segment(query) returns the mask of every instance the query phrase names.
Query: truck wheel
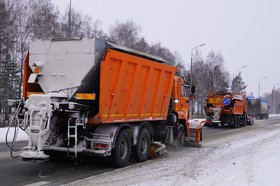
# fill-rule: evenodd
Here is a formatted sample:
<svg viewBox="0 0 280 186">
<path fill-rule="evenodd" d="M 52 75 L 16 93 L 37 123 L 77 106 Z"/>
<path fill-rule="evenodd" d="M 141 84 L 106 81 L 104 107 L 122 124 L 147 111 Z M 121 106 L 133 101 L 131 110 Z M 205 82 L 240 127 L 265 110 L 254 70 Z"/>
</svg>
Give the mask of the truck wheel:
<svg viewBox="0 0 280 186">
<path fill-rule="evenodd" d="M 151 141 L 150 140 L 150 135 L 147 129 L 145 128 L 143 129 L 142 129 L 138 138 L 136 149 L 136 157 L 139 162 L 142 162 L 147 160 L 149 155 L 150 145 Z"/>
<path fill-rule="evenodd" d="M 248 117 L 246 113 L 244 116 L 244 126 L 248 125 L 247 124 Z"/>
<path fill-rule="evenodd" d="M 185 133 L 183 125 L 180 124 L 179 128 L 178 129 L 177 141 L 176 146 L 179 147 L 183 147 L 185 144 Z"/>
<path fill-rule="evenodd" d="M 177 116 L 173 113 L 172 113 L 168 115 L 168 125 L 171 126 L 176 126 L 176 125 L 178 121 L 178 120 Z"/>
<path fill-rule="evenodd" d="M 115 148 L 113 150 L 112 154 L 114 165 L 119 168 L 124 167 L 127 165 L 131 154 L 131 139 L 127 131 L 126 130 L 122 130 L 118 135 L 117 139 L 116 140 Z"/>
<path fill-rule="evenodd" d="M 235 115 L 233 118 L 233 126 L 234 128 L 238 128 L 237 117 Z"/>
<path fill-rule="evenodd" d="M 241 126 L 240 120 L 240 116 L 237 116 L 236 120 L 237 124 L 237 127 L 240 128 Z"/>
</svg>

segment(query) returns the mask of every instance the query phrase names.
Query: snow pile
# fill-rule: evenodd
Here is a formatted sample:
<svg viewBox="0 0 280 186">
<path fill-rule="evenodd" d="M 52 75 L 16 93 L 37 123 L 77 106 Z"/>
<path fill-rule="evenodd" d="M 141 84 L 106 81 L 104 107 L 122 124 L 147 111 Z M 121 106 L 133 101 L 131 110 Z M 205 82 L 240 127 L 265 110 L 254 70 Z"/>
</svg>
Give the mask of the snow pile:
<svg viewBox="0 0 280 186">
<path fill-rule="evenodd" d="M 280 114 L 269 114 L 269 117 L 276 117 L 280 116 Z"/>
<path fill-rule="evenodd" d="M 28 135 L 23 130 L 19 129 L 18 132 L 17 139 L 15 140 L 19 141 L 28 140 Z M 0 128 L 0 142 L 5 142 L 6 135 L 8 128 Z M 15 130 L 14 128 L 10 128 L 8 137 L 8 141 L 11 142 L 13 138 Z"/>
</svg>

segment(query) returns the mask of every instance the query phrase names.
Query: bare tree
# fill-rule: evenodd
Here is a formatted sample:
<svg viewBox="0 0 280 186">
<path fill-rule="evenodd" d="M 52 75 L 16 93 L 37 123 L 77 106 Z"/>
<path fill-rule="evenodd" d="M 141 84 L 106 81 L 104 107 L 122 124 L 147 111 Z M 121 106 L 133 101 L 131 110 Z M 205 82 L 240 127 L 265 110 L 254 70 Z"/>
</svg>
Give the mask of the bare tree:
<svg viewBox="0 0 280 186">
<path fill-rule="evenodd" d="M 208 90 L 210 91 L 227 91 L 229 86 L 229 73 L 225 70 L 224 63 L 224 58 L 221 52 L 215 53 L 214 51 L 210 51 L 208 55 L 207 54 L 206 62 L 207 62 L 209 66 L 209 70 L 211 69 L 211 76 L 212 84 L 211 82 L 212 87 L 213 88 Z"/>
<path fill-rule="evenodd" d="M 121 23 L 117 21 L 116 21 L 115 25 L 111 26 L 109 30 L 109 39 L 121 45 L 134 49 L 137 42 L 139 41 L 139 37 L 140 27 L 130 20 L 131 21 L 128 21 Z"/>
<path fill-rule="evenodd" d="M 221 53 L 217 53 L 213 51 L 209 52 L 209 53 L 206 58 L 206 60 L 203 59 L 201 54 L 197 49 L 194 53 L 193 60 L 193 83 L 196 87 L 196 100 L 195 100 L 198 106 L 198 113 L 204 113 L 205 98 L 209 92 L 227 91 L 229 86 L 229 77 L 228 73 L 225 69 L 224 64 L 224 59 Z"/>
<path fill-rule="evenodd" d="M 103 31 L 101 28 L 101 23 L 98 19 L 93 21 L 92 17 L 88 16 L 89 15 L 84 15 L 80 12 L 79 12 L 72 8 L 71 11 L 71 27 L 70 32 L 71 30 L 70 36 L 73 37 L 96 37 L 105 39 L 107 36 Z M 66 37 L 68 36 L 69 28 L 69 10 L 66 10 L 63 15 L 60 24 L 60 29 L 61 27 L 60 34 L 61 36 Z"/>
<path fill-rule="evenodd" d="M 15 4 L 11 1 L 0 1 L 0 58 L 0 122 L 7 121 L 8 119 L 8 110 L 9 110 L 7 102 L 8 99 L 16 99 L 18 95 L 19 90 L 18 67 L 16 62 L 12 58 L 13 51 L 15 42 L 14 36 L 14 27 L 13 29 L 14 21 L 11 13 L 12 8 Z"/>
<path fill-rule="evenodd" d="M 54 6 L 51 2 L 50 0 L 32 0 L 34 1 L 29 1 L 31 10 L 30 15 L 27 19 L 26 21 L 27 23 L 26 27 L 31 30 L 31 38 L 38 38 L 36 39 L 54 37 L 60 36 L 59 12 Z"/>
<path fill-rule="evenodd" d="M 239 72 L 239 74 L 233 78 L 231 86 L 231 91 L 237 93 L 244 93 L 247 91 L 245 91 L 247 86 L 243 80 L 241 76 L 241 72 Z"/>
</svg>

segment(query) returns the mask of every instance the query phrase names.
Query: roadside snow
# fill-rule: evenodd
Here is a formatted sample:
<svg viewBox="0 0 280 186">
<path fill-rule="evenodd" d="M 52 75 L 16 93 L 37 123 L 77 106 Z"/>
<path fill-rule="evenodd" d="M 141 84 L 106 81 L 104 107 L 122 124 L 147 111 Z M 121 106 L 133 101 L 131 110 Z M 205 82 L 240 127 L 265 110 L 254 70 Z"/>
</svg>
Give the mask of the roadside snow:
<svg viewBox="0 0 280 186">
<path fill-rule="evenodd" d="M 251 134 L 244 139 L 244 137 L 237 138 L 235 141 L 225 143 L 225 145 L 212 152 L 206 159 L 199 163 L 202 169 L 200 175 L 193 178 L 188 184 L 196 186 L 197 185 L 216 185 L 220 186 L 227 185 L 237 186 L 244 185 L 279 185 L 278 173 L 280 170 L 280 158 L 279 154 L 280 142 L 280 129 L 265 134 L 260 135 L 256 134 Z"/>
<path fill-rule="evenodd" d="M 275 117 L 280 116 L 280 114 L 270 114 L 269 117 Z"/>
<path fill-rule="evenodd" d="M 28 136 L 25 132 L 20 129 L 18 130 L 17 141 L 19 141 L 28 140 Z M 6 135 L 8 128 L 0 128 L 0 142 L 5 142 Z M 13 138 L 15 130 L 14 128 L 10 128 L 8 137 L 8 141 L 11 142 Z"/>
</svg>

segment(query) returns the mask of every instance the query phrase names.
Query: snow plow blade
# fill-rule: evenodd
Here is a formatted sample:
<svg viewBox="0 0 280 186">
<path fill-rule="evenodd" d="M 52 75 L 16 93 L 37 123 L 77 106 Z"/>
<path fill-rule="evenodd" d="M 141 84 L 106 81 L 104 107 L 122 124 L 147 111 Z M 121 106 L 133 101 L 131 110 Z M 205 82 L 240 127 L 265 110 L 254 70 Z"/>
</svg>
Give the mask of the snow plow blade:
<svg viewBox="0 0 280 186">
<path fill-rule="evenodd" d="M 163 144 L 159 142 L 152 142 L 151 144 L 149 157 L 153 159 L 158 157 L 162 155 L 167 153 L 167 150 L 166 145 Z"/>
<path fill-rule="evenodd" d="M 49 155 L 47 155 L 42 151 L 33 151 L 27 150 L 23 152 L 20 154 L 20 158 L 21 157 L 25 160 L 44 160 L 49 158 Z"/>
</svg>

